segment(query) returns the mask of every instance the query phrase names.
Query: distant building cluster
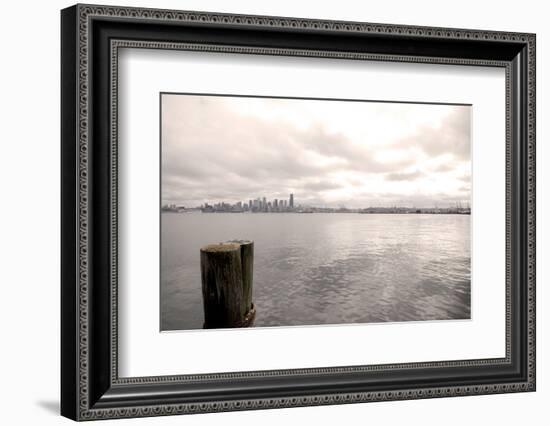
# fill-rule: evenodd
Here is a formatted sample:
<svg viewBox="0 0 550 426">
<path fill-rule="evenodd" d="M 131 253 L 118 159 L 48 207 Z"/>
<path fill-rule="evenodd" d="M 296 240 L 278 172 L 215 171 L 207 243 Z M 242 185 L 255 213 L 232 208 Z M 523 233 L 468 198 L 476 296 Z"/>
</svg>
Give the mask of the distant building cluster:
<svg viewBox="0 0 550 426">
<path fill-rule="evenodd" d="M 187 209 L 183 206 L 179 206 L 175 204 L 166 204 L 161 207 L 161 211 L 164 212 L 169 212 L 178 213 L 187 211 Z"/>
<path fill-rule="evenodd" d="M 240 201 L 233 204 L 225 202 L 219 202 L 211 205 L 211 204 L 206 203 L 201 207 L 201 211 L 206 213 L 213 212 L 240 212 L 263 213 L 271 213 L 294 212 L 300 211 L 300 208 L 296 208 L 294 202 L 294 194 L 290 194 L 289 199 L 274 199 L 271 201 L 267 201 L 266 197 L 251 199 L 247 201 Z"/>
</svg>

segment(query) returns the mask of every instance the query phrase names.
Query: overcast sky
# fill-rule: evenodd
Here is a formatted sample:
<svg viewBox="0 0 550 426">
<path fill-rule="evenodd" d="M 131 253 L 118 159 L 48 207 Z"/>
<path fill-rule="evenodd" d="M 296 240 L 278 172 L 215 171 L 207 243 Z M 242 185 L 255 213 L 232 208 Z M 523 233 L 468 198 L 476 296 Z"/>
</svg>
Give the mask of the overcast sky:
<svg viewBox="0 0 550 426">
<path fill-rule="evenodd" d="M 280 99 L 162 94 L 162 202 L 193 207 L 205 203 L 246 201 L 260 197 L 286 199 L 290 193 L 294 193 L 296 205 L 346 207 L 392 206 L 443 207 L 457 203 L 469 204 L 471 188 L 470 140 L 471 136 L 471 106 L 459 106 L 391 103 Z"/>
</svg>

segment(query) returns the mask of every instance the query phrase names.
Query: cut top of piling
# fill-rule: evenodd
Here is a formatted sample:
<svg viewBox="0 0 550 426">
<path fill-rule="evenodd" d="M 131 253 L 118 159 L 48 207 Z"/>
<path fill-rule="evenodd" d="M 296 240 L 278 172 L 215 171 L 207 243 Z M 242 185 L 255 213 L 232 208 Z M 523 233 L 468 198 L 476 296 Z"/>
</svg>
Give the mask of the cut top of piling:
<svg viewBox="0 0 550 426">
<path fill-rule="evenodd" d="M 201 252 L 207 252 L 211 253 L 216 252 L 229 252 L 237 250 L 240 250 L 240 244 L 231 242 L 226 242 L 228 243 L 210 244 L 206 245 L 201 248 Z"/>
<path fill-rule="evenodd" d="M 242 246 L 243 245 L 247 246 L 255 244 L 250 240 L 246 240 L 234 239 L 235 240 L 230 240 L 225 243 L 225 244 L 230 243 L 234 243 Z M 224 243 L 219 243 L 222 244 Z"/>
</svg>

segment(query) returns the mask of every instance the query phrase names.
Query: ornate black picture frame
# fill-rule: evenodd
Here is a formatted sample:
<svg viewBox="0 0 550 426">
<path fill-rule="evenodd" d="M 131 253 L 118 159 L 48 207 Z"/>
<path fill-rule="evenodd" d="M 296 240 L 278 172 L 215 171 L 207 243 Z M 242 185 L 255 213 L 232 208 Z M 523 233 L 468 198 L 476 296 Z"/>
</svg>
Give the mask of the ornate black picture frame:
<svg viewBox="0 0 550 426">
<path fill-rule="evenodd" d="M 75 420 L 86 420 L 377 401 L 528 391 L 535 391 L 535 34 L 347 22 L 85 5 L 76 5 L 61 12 L 62 88 L 61 151 L 62 181 L 61 386 L 61 414 Z M 421 363 L 352 366 L 328 366 L 321 368 L 172 376 L 120 378 L 118 374 L 117 279 L 117 57 L 119 48 L 176 49 L 287 56 L 465 65 L 484 65 L 506 69 L 506 235 L 506 356 L 502 358 Z"/>
</svg>

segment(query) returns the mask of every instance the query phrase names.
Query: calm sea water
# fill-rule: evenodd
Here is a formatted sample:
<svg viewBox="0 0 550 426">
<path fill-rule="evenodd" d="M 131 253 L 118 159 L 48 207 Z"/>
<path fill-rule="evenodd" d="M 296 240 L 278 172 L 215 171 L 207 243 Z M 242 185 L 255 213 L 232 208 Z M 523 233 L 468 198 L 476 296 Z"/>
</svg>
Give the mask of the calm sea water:
<svg viewBox="0 0 550 426">
<path fill-rule="evenodd" d="M 162 215 L 161 266 L 161 330 L 199 329 L 203 324 L 200 266 L 200 246 L 233 239 L 248 239 L 255 241 L 254 284 L 253 300 L 257 309 L 255 326 L 277 326 L 457 319 L 470 319 L 470 215 L 304 214 L 238 214 L 166 213 Z"/>
</svg>

